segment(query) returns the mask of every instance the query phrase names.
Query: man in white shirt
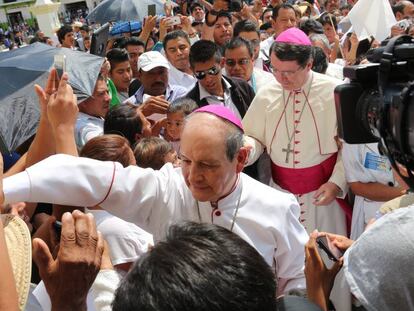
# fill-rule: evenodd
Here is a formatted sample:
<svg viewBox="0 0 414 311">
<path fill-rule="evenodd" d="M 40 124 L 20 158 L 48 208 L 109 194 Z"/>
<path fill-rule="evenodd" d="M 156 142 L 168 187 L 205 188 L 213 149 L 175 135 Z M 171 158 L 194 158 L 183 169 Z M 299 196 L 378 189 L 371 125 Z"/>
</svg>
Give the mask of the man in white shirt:
<svg viewBox="0 0 414 311">
<path fill-rule="evenodd" d="M 199 107 L 212 104 L 226 106 L 235 113 L 239 118 L 243 117 L 254 97 L 254 92 L 247 82 L 240 79 L 229 78 L 222 75 L 222 56 L 219 46 L 213 42 L 208 40 L 201 40 L 192 45 L 190 52 L 190 62 L 195 75 L 198 80 L 195 86 L 186 96 L 195 101 Z"/>
<path fill-rule="evenodd" d="M 180 97 L 184 97 L 187 92 L 187 89 L 180 85 L 171 84 L 169 81 L 169 75 L 170 65 L 166 58 L 159 51 L 150 51 L 142 54 L 138 60 L 138 75 L 139 79 L 142 84 L 133 96 L 129 97 L 126 101 L 132 104 L 137 105 L 150 101 L 163 108 L 161 112 L 165 113 L 169 103 Z"/>
<path fill-rule="evenodd" d="M 295 288 L 305 288 L 305 281 L 303 272 L 304 256 L 304 245 L 309 238 L 298 220 L 299 214 L 299 205 L 293 196 L 271 188 L 256 181 L 241 172 L 249 152 L 243 145 L 243 132 L 240 120 L 228 109 L 221 106 L 212 105 L 202 108 L 189 117 L 182 135 L 182 168 L 178 170 L 168 163 L 159 171 L 131 166 L 124 168 L 118 163 L 99 161 L 62 155 L 53 156 L 29 168 L 24 172 L 13 176 L 4 180 L 4 193 L 6 202 L 22 201 L 49 202 L 79 206 L 94 206 L 98 205 L 119 217 L 136 224 L 153 234 L 156 241 L 163 238 L 172 224 L 185 220 L 217 224 L 235 233 L 256 248 L 268 264 L 273 268 L 278 279 L 278 290 L 279 294 Z M 55 120 L 62 130 L 71 131 L 70 120 L 66 121 L 67 116 L 55 116 L 61 120 Z M 64 106 L 70 104 L 66 101 L 62 101 Z"/>
<path fill-rule="evenodd" d="M 75 127 L 75 139 L 78 149 L 82 148 L 86 142 L 95 137 L 103 134 L 104 118 L 109 110 L 110 97 L 105 79 L 101 76 L 99 76 L 92 96 L 87 99 L 78 105 L 79 111 Z"/>
<path fill-rule="evenodd" d="M 189 54 L 191 45 L 189 37 L 187 33 L 181 30 L 177 30 L 168 33 L 165 37 L 163 43 L 166 58 L 167 58 L 170 64 L 169 75 L 169 83 L 182 86 L 189 90 L 193 88 L 197 81 L 192 72 L 189 60 Z"/>
<path fill-rule="evenodd" d="M 272 27 L 274 30 L 274 35 L 265 40 L 260 43 L 260 54 L 261 58 L 265 60 L 269 60 L 269 55 L 270 55 L 269 51 L 271 46 L 279 34 L 288 29 L 292 27 L 296 27 L 297 22 L 295 10 L 293 6 L 287 3 L 283 3 L 278 5 L 273 9 L 272 20 Z"/>
<path fill-rule="evenodd" d="M 273 75 L 270 73 L 254 67 L 253 48 L 249 41 L 239 37 L 238 37 L 231 40 L 226 46 L 224 52 L 224 75 L 241 79 L 249 83 L 249 84 L 253 89 L 255 93 L 262 87 L 267 85 L 275 81 Z"/>
</svg>

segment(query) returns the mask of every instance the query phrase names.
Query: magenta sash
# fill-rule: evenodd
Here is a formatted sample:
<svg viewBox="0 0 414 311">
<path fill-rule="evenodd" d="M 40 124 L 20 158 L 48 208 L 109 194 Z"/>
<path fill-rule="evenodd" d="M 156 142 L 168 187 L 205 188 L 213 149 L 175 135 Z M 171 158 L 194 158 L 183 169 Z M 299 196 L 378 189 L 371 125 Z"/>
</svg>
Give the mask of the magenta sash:
<svg viewBox="0 0 414 311">
<path fill-rule="evenodd" d="M 334 153 L 331 157 L 319 164 L 311 167 L 294 169 L 281 167 L 271 162 L 272 168 L 272 177 L 274 182 L 283 189 L 284 189 L 296 195 L 302 195 L 317 190 L 323 184 L 327 182 L 331 176 L 337 160 L 337 153 Z M 336 198 L 336 200 L 345 213 L 347 222 L 348 234 L 350 231 L 350 227 L 352 216 L 352 207 L 349 203 L 346 195 L 345 199 Z"/>
</svg>

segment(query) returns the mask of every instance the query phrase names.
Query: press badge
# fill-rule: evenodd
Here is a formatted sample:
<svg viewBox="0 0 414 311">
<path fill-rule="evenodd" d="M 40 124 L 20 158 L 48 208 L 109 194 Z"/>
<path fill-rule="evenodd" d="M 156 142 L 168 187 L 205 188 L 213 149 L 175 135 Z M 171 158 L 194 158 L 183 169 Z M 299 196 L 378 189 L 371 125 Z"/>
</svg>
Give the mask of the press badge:
<svg viewBox="0 0 414 311">
<path fill-rule="evenodd" d="M 371 152 L 367 152 L 365 157 L 364 166 L 365 168 L 374 170 L 383 171 L 388 171 L 390 168 L 387 157 Z"/>
</svg>

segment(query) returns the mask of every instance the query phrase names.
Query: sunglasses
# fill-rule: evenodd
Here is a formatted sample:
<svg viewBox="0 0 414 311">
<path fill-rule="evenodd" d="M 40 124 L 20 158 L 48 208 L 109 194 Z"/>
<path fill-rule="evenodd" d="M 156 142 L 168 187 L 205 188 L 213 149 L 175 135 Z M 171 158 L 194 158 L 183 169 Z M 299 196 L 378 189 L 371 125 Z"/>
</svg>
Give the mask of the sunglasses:
<svg viewBox="0 0 414 311">
<path fill-rule="evenodd" d="M 202 80 L 208 75 L 206 74 L 215 76 L 219 74 L 220 70 L 220 68 L 215 66 L 207 70 L 203 71 L 196 71 L 194 74 L 197 80 Z"/>
<path fill-rule="evenodd" d="M 227 66 L 232 67 L 234 67 L 236 64 L 237 63 L 240 67 L 241 66 L 249 64 L 250 60 L 246 58 L 242 59 L 239 59 L 237 62 L 236 61 L 232 59 L 228 59 L 225 61 Z"/>
</svg>

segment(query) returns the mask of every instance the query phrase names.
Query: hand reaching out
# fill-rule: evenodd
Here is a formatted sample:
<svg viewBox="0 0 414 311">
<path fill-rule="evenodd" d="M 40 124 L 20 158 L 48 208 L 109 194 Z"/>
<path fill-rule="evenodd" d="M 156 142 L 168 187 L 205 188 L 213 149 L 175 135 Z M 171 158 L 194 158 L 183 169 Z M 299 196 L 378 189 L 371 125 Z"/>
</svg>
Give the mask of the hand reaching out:
<svg viewBox="0 0 414 311">
<path fill-rule="evenodd" d="M 166 114 L 167 110 L 169 106 L 169 102 L 165 100 L 165 96 L 161 95 L 162 96 L 152 96 L 142 104 L 140 105 L 138 109 L 140 109 L 144 116 L 148 117 L 149 116 L 156 113 L 162 114 Z"/>
<path fill-rule="evenodd" d="M 320 236 L 325 236 L 331 241 L 333 245 L 339 249 L 344 252 L 354 243 L 354 241 L 344 236 L 330 233 L 325 232 L 321 232 L 317 235 Z"/>
<path fill-rule="evenodd" d="M 67 73 L 64 73 L 60 82 L 58 86 L 57 92 L 50 97 L 47 106 L 47 114 L 52 127 L 55 131 L 60 127 L 73 127 L 76 122 L 78 111 L 77 100 L 70 85 L 68 83 L 68 77 Z"/>
<path fill-rule="evenodd" d="M 41 117 L 45 119 L 46 120 L 48 120 L 47 111 L 47 105 L 51 96 L 57 91 L 59 83 L 59 78 L 55 69 L 53 67 L 49 74 L 46 84 L 45 89 L 43 89 L 40 85 L 36 84 L 35 85 L 35 91 L 39 99 L 40 108 L 41 112 Z"/>
<path fill-rule="evenodd" d="M 77 210 L 72 213 L 65 213 L 62 217 L 62 230 L 59 249 L 56 259 L 53 258 L 46 244 L 43 240 L 37 238 L 33 240 L 33 258 L 39 269 L 40 276 L 44 282 L 52 303 L 52 310 L 86 310 L 86 296 L 100 268 L 102 255 L 104 248 L 104 241 L 101 234 L 97 232 L 95 222 L 92 214 L 84 214 Z"/>
<path fill-rule="evenodd" d="M 340 270 L 343 263 L 342 259 L 334 263 L 331 269 L 327 269 L 327 268 L 319 254 L 317 247 L 316 239 L 319 236 L 316 230 L 311 233 L 309 240 L 305 248 L 305 273 L 308 297 L 309 300 L 320 306 L 323 310 L 327 310 L 327 303 L 337 274 Z"/>
</svg>

